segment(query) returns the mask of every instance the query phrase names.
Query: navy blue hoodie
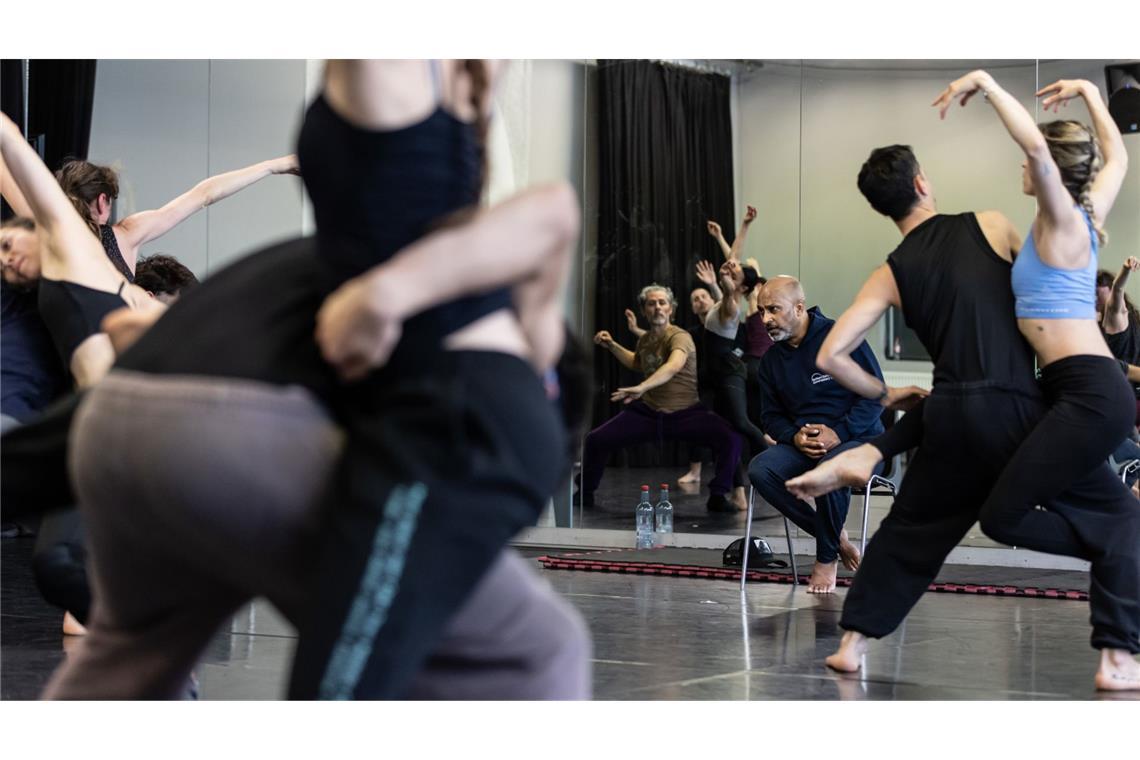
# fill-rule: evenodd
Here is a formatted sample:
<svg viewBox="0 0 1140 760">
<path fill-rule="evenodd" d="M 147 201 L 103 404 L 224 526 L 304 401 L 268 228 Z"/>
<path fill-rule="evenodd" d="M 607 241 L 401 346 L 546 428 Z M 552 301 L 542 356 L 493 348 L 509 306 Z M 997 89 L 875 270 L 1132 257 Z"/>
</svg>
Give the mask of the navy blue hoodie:
<svg viewBox="0 0 1140 760">
<path fill-rule="evenodd" d="M 804 340 L 795 349 L 786 341 L 776 342 L 766 353 L 759 364 L 759 377 L 762 388 L 761 428 L 779 443 L 792 444 L 796 433 L 806 424 L 823 424 L 834 430 L 841 442 L 870 439 L 882 433 L 883 429 L 880 419 L 883 409 L 877 399 L 866 399 L 845 388 L 828 375 L 820 372 L 815 365 L 815 359 L 834 322 L 822 314 L 817 306 L 808 310 L 809 324 Z M 881 370 L 868 344 L 864 340 L 853 353 L 852 358 L 865 370 L 882 380 Z"/>
</svg>

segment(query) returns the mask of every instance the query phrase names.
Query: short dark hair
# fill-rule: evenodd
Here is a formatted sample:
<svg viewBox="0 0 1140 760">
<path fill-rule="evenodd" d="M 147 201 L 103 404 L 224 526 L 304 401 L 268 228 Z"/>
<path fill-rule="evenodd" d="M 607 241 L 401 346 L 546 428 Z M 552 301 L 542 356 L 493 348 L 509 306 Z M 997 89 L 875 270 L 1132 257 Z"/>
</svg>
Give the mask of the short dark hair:
<svg viewBox="0 0 1140 760">
<path fill-rule="evenodd" d="M 910 145 L 892 145 L 874 149 L 860 170 L 857 182 L 860 191 L 876 211 L 898 221 L 905 217 L 918 201 L 913 181 L 921 169 Z"/>
<path fill-rule="evenodd" d="M 151 293 L 175 295 L 199 282 L 194 273 L 172 256 L 157 254 L 138 260 L 135 275 L 135 284 Z"/>
<path fill-rule="evenodd" d="M 1096 282 L 1096 287 L 1112 287 L 1114 280 L 1114 276 L 1112 272 L 1104 269 L 1099 269 L 1097 273 Z"/>
<path fill-rule="evenodd" d="M 698 282 L 691 287 L 690 294 L 691 297 L 692 292 L 698 290 L 704 290 L 711 298 L 713 294 L 711 290 L 708 285 L 702 282 Z"/>
</svg>

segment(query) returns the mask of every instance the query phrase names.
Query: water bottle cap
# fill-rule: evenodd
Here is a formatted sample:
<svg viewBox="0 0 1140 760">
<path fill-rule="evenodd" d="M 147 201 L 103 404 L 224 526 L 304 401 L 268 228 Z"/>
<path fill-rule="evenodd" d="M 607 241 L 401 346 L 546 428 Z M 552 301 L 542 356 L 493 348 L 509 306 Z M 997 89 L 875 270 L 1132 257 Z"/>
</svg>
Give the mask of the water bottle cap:
<svg viewBox="0 0 1140 760">
<path fill-rule="evenodd" d="M 641 490 L 648 491 L 649 489 L 649 485 L 647 484 L 641 486 Z"/>
<path fill-rule="evenodd" d="M 667 483 L 663 483 L 659 486 L 664 490 L 668 490 L 669 487 Z"/>
</svg>

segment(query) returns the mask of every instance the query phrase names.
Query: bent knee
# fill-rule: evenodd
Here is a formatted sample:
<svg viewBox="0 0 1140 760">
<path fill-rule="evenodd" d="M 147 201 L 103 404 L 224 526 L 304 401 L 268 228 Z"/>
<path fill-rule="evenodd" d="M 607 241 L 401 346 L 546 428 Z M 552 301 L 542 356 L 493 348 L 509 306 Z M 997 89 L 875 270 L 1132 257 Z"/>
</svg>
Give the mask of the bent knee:
<svg viewBox="0 0 1140 760">
<path fill-rule="evenodd" d="M 541 603 L 538 630 L 534 631 L 536 641 L 541 643 L 529 657 L 528 669 L 533 675 L 538 699 L 589 699 L 591 692 L 592 668 L 592 639 L 588 627 L 580 613 L 569 603 L 552 591 Z"/>
</svg>

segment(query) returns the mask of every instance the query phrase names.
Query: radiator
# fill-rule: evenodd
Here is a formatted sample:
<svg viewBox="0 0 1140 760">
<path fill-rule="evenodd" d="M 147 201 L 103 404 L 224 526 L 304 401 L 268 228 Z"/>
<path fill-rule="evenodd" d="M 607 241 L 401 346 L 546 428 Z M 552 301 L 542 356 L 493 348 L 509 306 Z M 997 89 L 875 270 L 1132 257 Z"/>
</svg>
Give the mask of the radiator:
<svg viewBox="0 0 1140 760">
<path fill-rule="evenodd" d="M 889 386 L 896 387 L 914 385 L 928 390 L 932 389 L 932 370 L 928 371 L 894 371 L 886 370 L 883 372 L 884 380 Z"/>
</svg>

